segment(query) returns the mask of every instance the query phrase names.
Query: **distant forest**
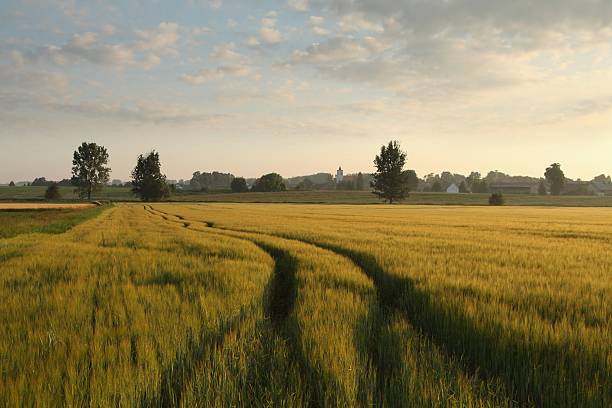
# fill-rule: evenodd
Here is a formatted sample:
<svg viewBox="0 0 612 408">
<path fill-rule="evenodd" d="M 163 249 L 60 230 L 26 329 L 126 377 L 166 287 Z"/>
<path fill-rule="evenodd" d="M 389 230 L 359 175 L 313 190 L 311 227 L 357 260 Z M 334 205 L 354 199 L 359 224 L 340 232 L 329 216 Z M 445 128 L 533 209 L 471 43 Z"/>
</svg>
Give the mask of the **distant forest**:
<svg viewBox="0 0 612 408">
<path fill-rule="evenodd" d="M 544 181 L 544 177 L 539 178 L 526 176 L 514 176 L 498 171 L 491 171 L 484 177 L 478 172 L 473 172 L 466 176 L 461 174 L 445 171 L 439 174 L 430 173 L 418 179 L 418 184 L 412 191 L 426 192 L 445 191 L 450 185 L 463 186 L 470 192 L 489 192 L 491 186 L 504 185 L 536 186 Z M 286 178 L 282 178 L 287 190 L 302 190 L 306 191 L 319 190 L 346 190 L 369 191 L 373 175 L 369 173 L 356 173 L 344 175 L 343 180 L 339 184 L 331 173 L 320 172 L 315 174 Z M 229 173 L 211 172 L 195 172 L 191 180 L 183 183 L 182 188 L 186 190 L 199 191 L 231 191 L 231 184 L 235 176 Z M 608 184 L 612 184 L 611 176 L 601 175 L 587 181 L 566 179 L 566 194 L 588 194 L 586 189 L 589 184 L 594 182 Z M 246 178 L 247 186 L 252 186 L 258 180 L 255 178 Z"/>
<path fill-rule="evenodd" d="M 455 185 L 465 192 L 483 193 L 492 191 L 497 186 L 537 186 L 545 181 L 544 177 L 540 178 L 525 176 L 514 176 L 498 171 L 491 171 L 484 176 L 477 172 L 466 175 L 445 171 L 439 174 L 431 173 L 419 178 L 417 184 L 410 190 L 422 192 L 431 192 L 446 191 L 449 186 Z M 282 179 L 286 190 L 317 191 L 342 190 L 367 191 L 371 189 L 372 174 L 366 173 L 360 173 L 346 174 L 341 182 L 336 182 L 334 175 L 330 173 L 321 172 L 314 174 Z M 232 190 L 232 181 L 237 177 L 230 173 L 196 171 L 190 180 L 167 181 L 176 186 L 177 191 L 190 192 L 219 192 Z M 600 175 L 587 181 L 566 178 L 563 194 L 587 195 L 591 193 L 588 186 L 593 183 L 610 186 L 612 182 L 611 176 Z M 11 184 L 18 186 L 49 186 L 56 183 L 60 186 L 71 186 L 71 179 L 64 179 L 58 182 L 48 180 L 44 177 L 38 177 L 31 182 L 23 181 Z M 131 183 L 113 179 L 112 186 L 119 187 L 131 187 Z M 249 188 L 256 184 L 257 178 L 246 178 L 246 183 Z"/>
</svg>

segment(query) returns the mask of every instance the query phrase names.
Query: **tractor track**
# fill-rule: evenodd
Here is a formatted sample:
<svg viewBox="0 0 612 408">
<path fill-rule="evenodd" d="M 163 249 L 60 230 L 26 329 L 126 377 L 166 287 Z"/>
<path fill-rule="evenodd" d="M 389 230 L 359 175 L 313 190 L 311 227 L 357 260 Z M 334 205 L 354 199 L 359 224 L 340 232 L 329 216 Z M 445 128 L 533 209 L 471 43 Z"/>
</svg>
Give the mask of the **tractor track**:
<svg viewBox="0 0 612 408">
<path fill-rule="evenodd" d="M 301 242 L 346 257 L 364 272 L 375 284 L 380 310 L 374 329 L 374 341 L 394 315 L 404 319 L 442 351 L 444 355 L 458 361 L 463 371 L 476 379 L 502 385 L 504 396 L 513 404 L 524 406 L 555 407 L 557 403 L 546 398 L 548 393 L 539 388 L 536 378 L 557 373 L 557 389 L 567 389 L 573 395 L 580 395 L 582 404 L 589 406 L 602 406 L 598 396 L 590 394 L 568 378 L 557 372 L 577 372 L 581 368 L 578 362 L 587 360 L 596 371 L 592 374 L 604 379 L 610 377 L 607 368 L 598 362 L 596 357 L 580 350 L 570 352 L 555 343 L 539 344 L 527 344 L 516 338 L 505 336 L 505 329 L 501 325 L 485 331 L 481 325 L 460 310 L 438 302 L 434 295 L 416 286 L 412 279 L 393 275 L 386 271 L 372 254 L 310 239 L 280 234 L 270 234 L 217 226 L 213 222 L 190 220 L 180 217 L 181 222 L 198 222 L 211 228 L 232 233 L 252 233 Z M 371 347 L 369 353 L 379 376 L 377 389 L 379 396 L 384 399 L 385 386 L 393 378 L 395 371 L 393 353 L 400 351 L 395 349 L 390 353 Z M 506 363 L 495 359 L 499 355 L 514 355 L 517 373 L 508 374 Z M 533 355 L 554 356 L 547 365 L 532 360 Z M 174 215 L 150 208 L 168 219 Z M 394 401 L 382 401 L 392 405 Z M 611 391 L 601 391 L 605 394 Z"/>
<path fill-rule="evenodd" d="M 274 262 L 274 271 L 267 289 L 269 300 L 264 306 L 265 317 L 271 321 L 274 331 L 289 347 L 292 361 L 297 362 L 305 375 L 311 388 L 307 390 L 308 406 L 314 407 L 325 406 L 322 398 L 324 386 L 320 380 L 320 375 L 310 363 L 299 346 L 302 342 L 299 336 L 299 332 L 296 328 L 296 323 L 292 316 L 297 294 L 296 274 L 297 270 L 297 260 L 287 251 L 256 239 L 251 239 L 244 237 L 241 231 L 233 231 L 238 234 L 222 234 L 230 237 L 250 242 L 270 256 Z M 185 229 L 199 221 L 187 221 L 182 217 L 164 213 L 149 206 L 144 206 L 145 210 L 149 213 L 162 218 L 166 221 L 182 225 Z M 215 228 L 213 223 L 200 223 L 208 228 Z M 169 218 L 174 216 L 176 220 Z"/>
</svg>

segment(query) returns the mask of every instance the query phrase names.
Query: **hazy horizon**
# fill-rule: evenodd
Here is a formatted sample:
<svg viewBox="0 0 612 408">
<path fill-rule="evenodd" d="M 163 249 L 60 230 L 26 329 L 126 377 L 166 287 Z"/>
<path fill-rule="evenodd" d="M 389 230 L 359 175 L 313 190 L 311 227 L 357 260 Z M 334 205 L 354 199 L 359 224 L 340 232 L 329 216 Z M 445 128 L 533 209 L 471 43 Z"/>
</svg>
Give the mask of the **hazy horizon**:
<svg viewBox="0 0 612 408">
<path fill-rule="evenodd" d="M 274 171 L 286 177 L 333 171 L 341 166 L 348 172 L 373 172 L 372 159 L 388 140 L 398 140 L 408 153 L 408 166 L 421 176 L 446 170 L 463 174 L 496 170 L 515 175 L 542 177 L 547 165 L 559 161 L 568 178 L 588 180 L 612 170 L 612 2 L 604 0 L 582 1 L 430 0 L 262 0 L 251 2 L 232 0 L 189 0 L 171 3 L 139 1 L 126 2 L 6 0 L 0 8 L 0 183 L 23 181 L 43 176 L 55 180 L 70 176 L 72 152 L 81 142 L 92 141 L 109 148 L 111 179 L 128 180 L 138 154 L 158 150 L 168 179 L 189 179 L 194 171 L 221 171 L 252 178 Z"/>
</svg>

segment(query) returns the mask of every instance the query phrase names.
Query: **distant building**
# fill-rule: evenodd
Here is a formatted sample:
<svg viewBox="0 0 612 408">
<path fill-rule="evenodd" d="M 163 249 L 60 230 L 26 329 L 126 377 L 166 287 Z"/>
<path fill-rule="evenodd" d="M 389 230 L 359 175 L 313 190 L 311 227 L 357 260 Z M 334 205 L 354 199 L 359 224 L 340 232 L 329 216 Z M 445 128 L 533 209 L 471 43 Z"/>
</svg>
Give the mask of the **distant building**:
<svg viewBox="0 0 612 408">
<path fill-rule="evenodd" d="M 123 185 L 123 181 L 118 179 L 114 179 L 114 181 L 113 179 L 111 185 L 117 187 L 121 187 Z"/>
<path fill-rule="evenodd" d="M 588 190 L 591 194 L 599 196 L 603 196 L 612 195 L 612 184 L 599 182 L 593 182 L 588 186 Z"/>
<path fill-rule="evenodd" d="M 341 167 L 338 168 L 336 175 L 336 183 L 341 183 L 344 179 L 344 173 Z"/>
<path fill-rule="evenodd" d="M 459 187 L 454 183 L 447 188 L 446 192 L 452 194 L 458 194 L 459 192 Z"/>
</svg>

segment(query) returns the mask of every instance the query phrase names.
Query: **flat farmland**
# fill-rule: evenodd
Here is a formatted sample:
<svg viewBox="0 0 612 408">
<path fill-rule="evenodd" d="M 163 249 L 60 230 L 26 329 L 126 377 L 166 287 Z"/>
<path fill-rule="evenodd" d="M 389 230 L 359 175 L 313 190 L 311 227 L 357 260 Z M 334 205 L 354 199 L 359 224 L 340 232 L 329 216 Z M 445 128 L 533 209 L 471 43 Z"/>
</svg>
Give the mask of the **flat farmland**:
<svg viewBox="0 0 612 408">
<path fill-rule="evenodd" d="M 612 400 L 612 210 L 604 208 L 475 207 L 282 204 L 174 204 L 125 204 L 107 208 L 54 236 L 26 230 L 0 241 L 0 405 L 286 406 L 468 406 L 609 407 Z"/>
<path fill-rule="evenodd" d="M 14 211 L 37 210 L 48 210 L 71 209 L 82 209 L 91 208 L 96 206 L 95 204 L 81 203 L 14 203 L 0 203 L 0 211 Z"/>
<path fill-rule="evenodd" d="M 103 209 L 91 204 L 72 204 L 68 203 L 56 204 L 14 203 L 0 203 L 0 238 L 8 238 L 22 234 L 33 233 L 44 233 L 57 234 L 62 233 L 79 224 L 98 215 Z"/>
<path fill-rule="evenodd" d="M 178 202 L 245 203 L 337 204 L 381 204 L 380 200 L 369 191 L 298 191 L 292 190 L 281 192 L 250 192 L 242 193 L 220 192 L 200 192 L 180 191 L 170 197 L 169 201 Z M 507 205 L 512 206 L 588 207 L 612 207 L 612 196 L 575 196 L 571 195 L 553 196 L 546 196 L 519 194 L 506 194 L 504 198 Z M 452 205 L 487 206 L 490 194 L 457 194 L 413 192 L 400 204 L 411 205 Z M 44 200 L 46 187 L 0 187 L 0 203 L 21 202 L 27 201 L 38 202 Z M 92 199 L 105 201 L 110 200 L 117 202 L 131 202 L 136 201 L 137 197 L 133 195 L 130 188 L 122 187 L 104 187 L 101 191 L 93 194 Z M 65 202 L 75 202 L 79 199 L 73 187 L 60 187 L 61 199 Z"/>
</svg>

